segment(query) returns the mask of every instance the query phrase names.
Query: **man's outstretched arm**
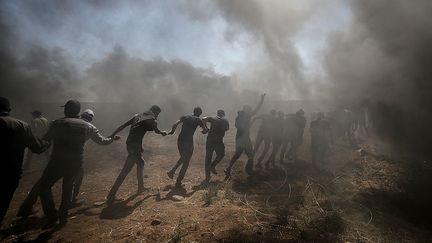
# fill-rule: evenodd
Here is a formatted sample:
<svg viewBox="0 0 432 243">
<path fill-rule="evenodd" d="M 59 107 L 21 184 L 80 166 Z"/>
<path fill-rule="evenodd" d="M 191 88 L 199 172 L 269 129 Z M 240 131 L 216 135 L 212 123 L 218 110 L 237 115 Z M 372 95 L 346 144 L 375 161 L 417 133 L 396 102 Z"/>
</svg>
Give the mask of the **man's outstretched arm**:
<svg viewBox="0 0 432 243">
<path fill-rule="evenodd" d="M 125 128 L 133 123 L 134 118 L 131 119 L 122 125 L 117 128 L 109 137 L 114 137 L 114 136 Z"/>
<path fill-rule="evenodd" d="M 173 124 L 171 131 L 167 134 L 171 135 L 174 134 L 178 125 L 182 123 L 181 119 L 177 121 Z"/>
<path fill-rule="evenodd" d="M 253 116 L 257 113 L 262 106 L 264 101 L 264 98 L 266 94 L 265 93 L 261 95 L 261 99 L 259 103 L 255 109 L 253 110 L 252 115 Z"/>
</svg>

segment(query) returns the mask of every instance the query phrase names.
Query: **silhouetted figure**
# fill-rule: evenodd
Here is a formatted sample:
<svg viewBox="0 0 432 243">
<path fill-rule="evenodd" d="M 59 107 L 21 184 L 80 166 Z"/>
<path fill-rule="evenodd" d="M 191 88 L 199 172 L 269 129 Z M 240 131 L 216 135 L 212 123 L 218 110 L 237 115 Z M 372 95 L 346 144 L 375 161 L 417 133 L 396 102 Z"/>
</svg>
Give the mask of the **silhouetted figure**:
<svg viewBox="0 0 432 243">
<path fill-rule="evenodd" d="M 297 160 L 297 151 L 299 146 L 303 143 L 303 139 L 304 129 L 306 125 L 306 119 L 304 115 L 304 111 L 301 109 L 297 111 L 294 117 L 294 122 L 293 137 L 292 137 L 290 150 L 288 151 L 288 155 L 295 163 Z"/>
<path fill-rule="evenodd" d="M 323 112 L 319 112 L 316 119 L 310 123 L 311 141 L 312 163 L 315 167 L 318 162 L 322 163 L 328 151 L 330 142 L 333 142 L 333 139 L 329 122 L 325 118 Z"/>
<path fill-rule="evenodd" d="M 224 110 L 217 110 L 217 116 L 213 117 L 207 117 L 203 118 L 203 124 L 210 123 L 210 127 L 206 142 L 205 172 L 205 182 L 210 182 L 211 172 L 217 175 L 216 168 L 217 164 L 222 160 L 225 154 L 225 146 L 223 141 L 224 135 L 225 137 L 225 132 L 229 130 L 229 123 L 227 119 L 225 119 L 225 114 Z M 212 163 L 213 152 L 217 153 L 215 158 Z"/>
<path fill-rule="evenodd" d="M 261 119 L 262 121 L 260 127 L 259 127 L 257 135 L 253 152 L 256 155 L 262 143 L 264 142 L 264 149 L 261 154 L 261 155 L 258 159 L 256 167 L 261 168 L 261 163 L 262 161 L 265 157 L 270 147 L 271 143 L 271 139 L 272 133 L 271 135 L 273 125 L 276 118 L 276 110 L 271 110 L 269 114 L 264 114 L 253 118 L 252 123 L 256 121 Z"/>
<path fill-rule="evenodd" d="M 83 160 L 83 155 L 85 142 L 90 139 L 99 144 L 104 145 L 110 144 L 115 139 L 112 137 L 106 138 L 101 135 L 96 127 L 89 123 L 79 118 L 80 104 L 77 100 L 69 100 L 64 107 L 64 111 L 65 117 L 56 120 L 52 122 L 43 140 L 52 141 L 53 148 L 50 160 L 39 181 L 40 185 L 40 193 L 41 201 L 44 212 L 48 220 L 45 228 L 55 226 L 58 217 L 61 226 L 67 223 L 68 212 L 71 202 L 72 192 L 75 179 L 82 166 Z M 59 179 L 63 179 L 62 188 L 62 198 L 58 213 L 55 207 L 52 195 L 51 188 Z"/>
<path fill-rule="evenodd" d="M 121 171 L 107 196 L 107 204 L 110 204 L 114 202 L 116 193 L 126 177 L 132 169 L 135 164 L 137 165 L 138 194 L 144 191 L 144 186 L 143 177 L 145 160 L 142 157 L 143 150 L 142 145 L 144 136 L 147 132 L 152 131 L 163 136 L 168 134 L 164 131 L 160 131 L 157 125 L 157 117 L 161 112 L 161 108 L 154 104 L 148 111 L 138 114 L 115 130 L 115 132 L 111 135 L 113 136 L 128 126 L 130 126 L 129 134 L 126 142 L 128 154 L 128 156 Z"/>
<path fill-rule="evenodd" d="M 32 188 L 18 210 L 17 216 L 20 217 L 24 218 L 34 213 L 33 208 L 33 207 L 37 200 L 39 195 L 40 189 L 40 181 L 38 181 Z M 73 184 L 72 203 L 76 203 L 76 198 L 79 192 L 82 183 L 84 172 L 82 165 L 77 174 Z M 83 120 L 90 123 L 92 121 L 94 114 L 92 110 L 88 109 L 87 109 L 82 113 L 81 118 Z"/>
<path fill-rule="evenodd" d="M 227 180 L 231 177 L 231 173 L 232 167 L 242 154 L 244 151 L 248 157 L 248 160 L 245 169 L 249 175 L 253 173 L 253 160 L 254 156 L 253 152 L 252 143 L 250 138 L 250 134 L 251 118 L 258 112 L 262 105 L 264 101 L 265 94 L 262 94 L 260 102 L 254 110 L 249 106 L 245 105 L 242 110 L 238 112 L 238 116 L 236 118 L 235 125 L 237 129 L 236 136 L 236 149 L 235 153 L 232 158 L 229 165 L 225 171 L 225 176 L 226 174 L 225 180 Z"/>
<path fill-rule="evenodd" d="M 291 148 L 296 135 L 296 131 L 295 116 L 294 114 L 286 114 L 285 117 L 284 121 L 283 138 L 280 155 L 280 163 L 283 164 L 284 162 L 285 157 L 288 157 L 288 153 L 287 150 L 289 145 L 290 147 L 288 148 Z"/>
<path fill-rule="evenodd" d="M 25 148 L 29 148 L 33 153 L 41 153 L 47 149 L 48 143 L 44 142 L 32 133 L 30 126 L 24 122 L 9 116 L 11 110 L 9 100 L 3 97 L 0 97 L 0 154 L 1 158 L 0 169 L 0 226 L 6 213 L 15 191 L 17 187 L 21 176 L 24 153 Z"/>
<path fill-rule="evenodd" d="M 44 117 L 42 116 L 42 112 L 38 110 L 36 110 L 32 112 L 32 120 L 30 124 L 30 127 L 32 131 L 32 133 L 40 139 L 42 139 L 46 132 L 47 132 L 49 124 L 48 120 Z M 33 153 L 32 152 L 28 150 L 27 153 L 26 160 L 23 166 L 24 170 L 30 166 L 33 155 Z M 47 159 L 49 159 L 49 155 L 48 151 L 44 152 L 45 156 L 46 154 Z"/>
<path fill-rule="evenodd" d="M 188 115 L 180 117 L 180 119 L 173 124 L 172 129 L 169 133 L 170 135 L 174 133 L 178 125 L 182 123 L 182 128 L 177 141 L 178 149 L 180 156 L 179 160 L 177 161 L 175 165 L 167 174 L 169 178 L 173 179 L 175 173 L 178 167 L 182 164 L 178 177 L 177 176 L 175 187 L 182 187 L 182 181 L 184 178 L 190 162 L 193 152 L 194 148 L 193 137 L 197 127 L 199 126 L 203 128 L 203 133 L 207 133 L 207 129 L 202 120 L 199 116 L 202 114 L 202 110 L 199 106 L 193 109 L 193 115 Z"/>
<path fill-rule="evenodd" d="M 275 164 L 276 156 L 280 149 L 283 142 L 284 136 L 284 122 L 285 124 L 284 116 L 285 116 L 283 112 L 279 112 L 278 111 L 277 116 L 274 120 L 273 125 L 271 130 L 272 146 L 272 152 L 267 162 L 265 167 L 268 169 L 270 165 L 271 164 L 275 168 Z"/>
</svg>

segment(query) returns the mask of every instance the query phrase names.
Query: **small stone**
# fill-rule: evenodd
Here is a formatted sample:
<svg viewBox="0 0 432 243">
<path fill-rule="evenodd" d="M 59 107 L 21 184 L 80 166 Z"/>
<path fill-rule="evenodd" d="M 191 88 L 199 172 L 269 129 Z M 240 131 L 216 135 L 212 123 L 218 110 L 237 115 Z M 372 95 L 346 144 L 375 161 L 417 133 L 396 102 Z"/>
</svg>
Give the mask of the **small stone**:
<svg viewBox="0 0 432 243">
<path fill-rule="evenodd" d="M 160 225 L 161 223 L 161 221 L 157 219 L 156 219 L 152 221 L 151 224 L 153 226 Z"/>
<path fill-rule="evenodd" d="M 183 201 L 184 199 L 185 198 L 179 195 L 175 195 L 171 198 L 175 201 Z"/>
</svg>

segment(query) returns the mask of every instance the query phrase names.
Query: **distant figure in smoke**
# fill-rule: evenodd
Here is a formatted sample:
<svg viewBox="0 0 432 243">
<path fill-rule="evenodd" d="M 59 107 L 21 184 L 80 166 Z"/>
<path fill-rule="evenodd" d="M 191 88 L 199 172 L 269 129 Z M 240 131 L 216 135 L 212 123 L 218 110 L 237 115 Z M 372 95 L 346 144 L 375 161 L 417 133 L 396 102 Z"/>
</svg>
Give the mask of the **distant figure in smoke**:
<svg viewBox="0 0 432 243">
<path fill-rule="evenodd" d="M 283 139 L 281 147 L 280 160 L 280 164 L 283 164 L 285 158 L 288 154 L 287 152 L 288 146 L 289 144 L 290 148 L 293 146 L 293 142 L 295 138 L 296 134 L 295 114 L 287 114 L 285 115 L 284 124 L 283 135 Z"/>
<path fill-rule="evenodd" d="M 195 107 L 193 111 L 193 115 L 188 115 L 180 117 L 180 119 L 173 124 L 172 129 L 169 133 L 170 135 L 174 133 L 178 125 L 182 123 L 182 128 L 177 140 L 178 150 L 180 155 L 179 159 L 175 165 L 167 174 L 169 178 L 173 179 L 175 173 L 178 167 L 182 165 L 178 176 L 176 182 L 175 187 L 182 187 L 182 180 L 183 180 L 189 165 L 194 149 L 193 136 L 198 126 L 202 127 L 203 130 L 202 133 L 206 133 L 209 131 L 200 117 L 202 113 L 202 109 L 199 107 Z"/>
<path fill-rule="evenodd" d="M 41 140 L 33 134 L 29 125 L 24 122 L 9 116 L 11 110 L 9 100 L 3 97 L 0 97 L 0 142 L 1 140 L 0 149 L 1 160 L 0 167 L 0 226 L 9 206 L 10 202 L 17 187 L 21 176 L 24 151 L 26 147 L 35 153 L 43 153 L 47 148 L 49 144 Z"/>
<path fill-rule="evenodd" d="M 256 117 L 252 119 L 252 123 L 253 123 L 257 120 L 262 120 L 261 124 L 258 131 L 256 139 L 254 148 L 253 153 L 256 154 L 261 146 L 261 145 L 264 141 L 264 149 L 261 154 L 262 155 L 258 158 L 258 162 L 256 166 L 256 167 L 261 168 L 261 163 L 264 158 L 269 150 L 271 143 L 271 137 L 272 127 L 274 126 L 274 122 L 276 118 L 276 110 L 272 109 L 269 114 L 264 114 Z"/>
<path fill-rule="evenodd" d="M 107 204 L 112 204 L 115 200 L 115 196 L 120 186 L 135 164 L 137 165 L 138 194 L 144 191 L 143 173 L 145 161 L 142 157 L 143 148 L 142 147 L 143 139 L 146 132 L 152 131 L 163 136 L 168 134 L 164 131 L 160 131 L 157 125 L 157 117 L 161 112 L 161 108 L 154 104 L 148 111 L 138 114 L 137 114 L 128 121 L 116 129 L 114 133 L 110 136 L 114 136 L 125 128 L 130 126 L 129 134 L 126 142 L 128 154 L 128 156 L 121 171 L 107 196 Z"/>
<path fill-rule="evenodd" d="M 45 214 L 48 220 L 45 227 L 48 228 L 54 226 L 59 218 L 60 225 L 64 225 L 67 223 L 68 211 L 70 207 L 73 187 L 75 179 L 77 175 L 82 167 L 84 147 L 86 141 L 90 139 L 101 145 L 108 145 L 120 137 L 112 137 L 106 138 L 101 135 L 96 127 L 89 123 L 79 118 L 80 104 L 77 100 L 69 100 L 64 106 L 64 111 L 65 117 L 53 121 L 44 137 L 45 141 L 52 141 L 53 148 L 50 160 L 39 181 L 40 185 L 40 194 L 42 206 Z M 63 179 L 62 190 L 62 198 L 59 213 L 55 208 L 51 188 L 59 179 Z"/>
<path fill-rule="evenodd" d="M 39 138 L 42 139 L 46 132 L 47 132 L 49 124 L 48 120 L 44 117 L 42 116 L 42 112 L 38 110 L 36 110 L 31 113 L 32 115 L 32 120 L 30 124 L 30 128 L 31 128 L 33 134 Z M 26 169 L 30 166 L 33 155 L 32 151 L 27 151 L 26 161 L 24 165 L 23 164 L 24 169 Z M 46 155 L 47 159 L 49 159 L 49 155 L 48 151 L 44 153 Z"/>
<path fill-rule="evenodd" d="M 222 160 L 225 154 L 225 146 L 223 141 L 224 135 L 225 137 L 225 132 L 229 130 L 229 123 L 227 119 L 225 119 L 225 114 L 224 110 L 217 110 L 217 116 L 213 117 L 207 117 L 203 118 L 203 124 L 210 123 L 210 127 L 206 142 L 205 172 L 205 183 L 210 182 L 211 172 L 216 175 L 217 174 L 216 169 L 217 164 Z M 215 158 L 212 163 L 213 152 L 217 153 Z"/>
<path fill-rule="evenodd" d="M 329 142 L 333 143 L 333 139 L 330 125 L 328 121 L 324 118 L 324 113 L 319 112 L 316 119 L 310 123 L 311 141 L 312 163 L 315 168 L 318 162 L 323 163 L 323 161 L 328 152 L 329 148 Z"/>
<path fill-rule="evenodd" d="M 288 152 L 287 156 L 293 160 L 295 162 L 297 162 L 297 151 L 299 146 L 303 143 L 303 139 L 304 129 L 306 125 L 306 119 L 304 115 L 304 111 L 301 109 L 297 111 L 294 117 L 294 124 L 293 137 L 292 137 L 290 150 Z"/>
<path fill-rule="evenodd" d="M 232 158 L 229 165 L 225 171 L 225 176 L 226 174 L 225 180 L 231 179 L 231 173 L 232 167 L 242 154 L 244 151 L 248 157 L 248 160 L 245 168 L 247 173 L 250 175 L 253 173 L 253 160 L 254 156 L 251 139 L 250 138 L 250 133 L 251 119 L 259 110 L 262 106 L 264 101 L 265 94 L 261 94 L 261 100 L 257 106 L 253 111 L 250 106 L 246 105 L 243 108 L 243 110 L 239 111 L 235 123 L 237 129 L 236 138 L 236 149 L 235 153 Z"/>
<path fill-rule="evenodd" d="M 39 195 L 40 189 L 40 181 L 38 181 L 32 188 L 26 198 L 21 205 L 17 213 L 17 217 L 25 218 L 34 213 L 33 207 L 37 200 Z M 82 183 L 84 172 L 82 165 L 77 173 L 76 177 L 73 183 L 72 203 L 76 203 L 76 198 L 79 193 L 80 187 Z M 91 109 L 87 109 L 81 114 L 81 118 L 85 121 L 90 123 L 94 117 L 94 113 Z"/>
<path fill-rule="evenodd" d="M 275 164 L 276 156 L 280 149 L 282 145 L 284 137 L 284 132 L 283 132 L 285 120 L 284 119 L 285 115 L 282 111 L 277 113 L 277 118 L 275 118 L 274 123 L 274 124 L 271 130 L 272 146 L 272 152 L 267 162 L 265 167 L 268 169 L 270 165 L 271 164 L 275 168 Z"/>
</svg>

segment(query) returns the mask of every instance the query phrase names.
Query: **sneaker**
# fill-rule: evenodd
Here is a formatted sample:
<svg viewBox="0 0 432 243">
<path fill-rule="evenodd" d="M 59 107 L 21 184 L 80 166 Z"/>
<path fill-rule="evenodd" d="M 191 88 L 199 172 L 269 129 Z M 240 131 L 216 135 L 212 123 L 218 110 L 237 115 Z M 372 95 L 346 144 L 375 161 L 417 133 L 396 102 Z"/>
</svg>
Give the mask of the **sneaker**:
<svg viewBox="0 0 432 243">
<path fill-rule="evenodd" d="M 167 174 L 167 176 L 171 179 L 175 178 L 174 177 L 174 171 L 168 171 Z"/>
</svg>

